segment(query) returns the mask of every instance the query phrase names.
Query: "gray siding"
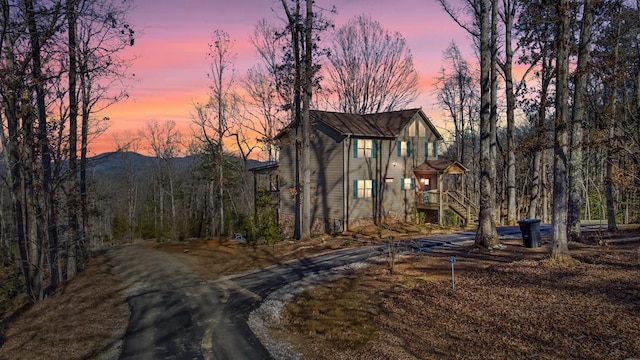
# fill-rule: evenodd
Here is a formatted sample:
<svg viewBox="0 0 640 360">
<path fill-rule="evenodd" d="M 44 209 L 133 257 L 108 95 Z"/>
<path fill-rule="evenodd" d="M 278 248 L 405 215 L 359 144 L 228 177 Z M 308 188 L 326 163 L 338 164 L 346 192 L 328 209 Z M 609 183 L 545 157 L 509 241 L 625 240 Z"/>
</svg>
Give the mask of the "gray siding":
<svg viewBox="0 0 640 360">
<path fill-rule="evenodd" d="M 343 221 L 343 193 L 344 189 L 343 182 L 343 145 L 335 138 L 326 134 L 327 129 L 320 130 L 313 128 L 311 136 L 311 156 L 310 156 L 312 205 L 311 216 L 318 219 L 338 220 Z M 291 131 L 281 138 L 280 163 L 281 197 L 281 214 L 294 214 L 295 208 L 295 130 Z"/>
<path fill-rule="evenodd" d="M 422 116 L 418 113 L 396 139 L 373 139 L 376 143 L 376 157 L 354 157 L 354 139 L 342 135 L 318 121 L 314 126 L 311 137 L 311 164 L 312 218 L 326 220 L 330 224 L 336 220 L 346 220 L 350 222 L 374 217 L 377 211 L 382 216 L 405 216 L 408 220 L 413 211 L 415 200 L 415 191 L 410 189 L 402 190 L 402 178 L 414 178 L 413 168 L 432 156 L 432 145 L 438 138 Z M 280 162 L 279 160 L 281 215 L 293 215 L 295 208 L 295 129 L 291 129 L 281 137 Z M 377 189 L 375 198 L 354 198 L 353 180 L 376 180 Z M 411 143 L 411 156 L 397 156 L 397 141 L 407 141 Z M 420 133 L 416 122 L 420 122 L 425 132 Z M 425 143 L 429 143 L 429 152 L 425 154 Z M 413 135 L 409 131 L 410 126 L 415 126 Z M 346 170 L 347 178 L 342 177 Z M 347 213 L 343 212 L 346 203 Z M 392 179 L 388 183 L 384 179 Z"/>
<path fill-rule="evenodd" d="M 284 215 L 289 215 L 294 214 L 295 208 L 295 134 L 295 130 L 291 129 L 288 129 L 286 134 L 280 138 L 279 164 L 280 180 L 280 213 Z"/>
<path fill-rule="evenodd" d="M 413 120 L 402 132 L 397 139 L 377 139 L 377 158 L 353 158 L 353 139 L 349 139 L 348 160 L 349 171 L 347 184 L 349 188 L 347 192 L 349 217 L 350 222 L 361 219 L 372 218 L 378 210 L 383 216 L 399 216 L 408 218 L 412 213 L 415 202 L 415 190 L 408 189 L 402 190 L 402 178 L 414 178 L 413 168 L 428 158 L 433 158 L 432 151 L 432 143 L 437 140 L 437 136 L 432 132 L 422 117 L 417 114 Z M 366 180 L 375 179 L 378 185 L 377 198 L 355 199 L 353 195 L 353 180 Z M 410 156 L 398 156 L 397 149 L 398 140 L 410 142 L 411 146 Z M 414 136 L 409 136 L 409 126 L 415 126 L 416 122 L 420 122 L 424 129 L 424 133 L 421 137 L 419 131 L 415 131 Z M 425 143 L 429 143 L 428 153 L 425 153 Z"/>
<path fill-rule="evenodd" d="M 342 221 L 343 217 L 343 212 L 344 181 L 343 172 L 344 170 L 342 137 L 336 134 L 332 134 L 330 129 L 323 128 L 319 123 L 314 129 L 311 139 L 311 154 L 310 159 L 311 173 L 311 189 L 312 197 L 311 201 L 312 205 L 311 214 L 312 218 L 323 219 L 328 219 L 332 222 L 336 220 Z"/>
</svg>

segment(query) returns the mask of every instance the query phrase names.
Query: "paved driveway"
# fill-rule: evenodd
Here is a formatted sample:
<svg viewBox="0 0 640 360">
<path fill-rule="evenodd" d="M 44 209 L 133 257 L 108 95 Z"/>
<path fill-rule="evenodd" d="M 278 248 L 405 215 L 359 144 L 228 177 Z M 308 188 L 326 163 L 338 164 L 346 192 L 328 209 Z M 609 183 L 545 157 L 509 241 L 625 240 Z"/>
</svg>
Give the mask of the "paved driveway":
<svg viewBox="0 0 640 360">
<path fill-rule="evenodd" d="M 131 317 L 123 343 L 121 359 L 267 359 L 272 357 L 248 326 L 249 315 L 270 295 L 286 286 L 327 272 L 333 269 L 363 262 L 372 257 L 383 255 L 384 250 L 380 245 L 340 250 L 313 257 L 300 259 L 289 263 L 216 280 L 207 280 L 194 273 L 189 267 L 172 255 L 140 246 L 129 246 L 111 249 L 109 254 L 115 265 L 115 271 L 128 281 L 128 299 L 131 309 Z M 475 232 L 466 232 L 425 238 L 408 242 L 404 249 L 408 251 L 428 252 L 436 248 L 455 245 L 475 238 Z M 518 227 L 504 227 L 499 229 L 499 236 L 521 236 Z M 541 225 L 542 234 L 550 231 L 549 225 Z"/>
</svg>

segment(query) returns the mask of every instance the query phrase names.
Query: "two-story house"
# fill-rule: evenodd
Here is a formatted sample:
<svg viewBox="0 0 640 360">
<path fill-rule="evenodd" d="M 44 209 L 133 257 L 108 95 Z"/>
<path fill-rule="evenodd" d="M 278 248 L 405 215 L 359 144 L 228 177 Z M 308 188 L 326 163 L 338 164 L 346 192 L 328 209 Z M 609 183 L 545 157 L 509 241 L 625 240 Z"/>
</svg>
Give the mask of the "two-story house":
<svg viewBox="0 0 640 360">
<path fill-rule="evenodd" d="M 420 108 L 364 115 L 311 110 L 310 140 L 311 146 L 310 166 L 311 172 L 311 202 L 312 232 L 332 232 L 338 224 L 341 230 L 364 223 L 396 220 L 409 221 L 416 212 L 424 212 L 429 221 L 442 223 L 442 213 L 448 208 L 442 190 L 442 175 L 465 172 L 464 167 L 458 163 L 438 158 L 438 144 L 444 139 Z M 279 163 L 277 168 L 279 185 L 279 217 L 286 234 L 292 228 L 296 209 L 296 172 L 301 170 L 296 167 L 300 152 L 301 131 L 293 122 L 280 132 L 277 138 L 280 148 Z M 468 220 L 468 209 L 457 211 Z"/>
</svg>

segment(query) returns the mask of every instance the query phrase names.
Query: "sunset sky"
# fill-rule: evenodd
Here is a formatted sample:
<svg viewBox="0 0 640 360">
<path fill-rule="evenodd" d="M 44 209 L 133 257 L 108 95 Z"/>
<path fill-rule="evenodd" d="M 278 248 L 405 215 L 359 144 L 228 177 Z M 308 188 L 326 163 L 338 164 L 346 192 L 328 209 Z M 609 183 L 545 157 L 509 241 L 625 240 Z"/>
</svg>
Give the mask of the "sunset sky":
<svg viewBox="0 0 640 360">
<path fill-rule="evenodd" d="M 190 127 L 195 102 L 206 102 L 209 87 L 207 50 L 214 30 L 219 29 L 227 32 L 234 42 L 233 51 L 237 54 L 235 65 L 237 76 L 244 76 L 248 68 L 259 62 L 258 56 L 249 41 L 249 37 L 258 21 L 263 18 L 278 23 L 282 13 L 280 0 L 239 0 L 235 1 L 203 0 L 136 0 L 129 19 L 136 30 L 136 45 L 126 50 L 125 57 L 135 57 L 131 70 L 136 79 L 130 83 L 130 98 L 110 107 L 98 115 L 110 117 L 111 125 L 108 131 L 94 142 L 91 147 L 92 155 L 116 149 L 113 143 L 114 134 L 121 134 L 126 131 L 135 134 L 150 120 L 175 120 L 185 137 L 190 135 Z M 441 9 L 439 3 L 435 0 L 316 0 L 317 5 L 324 8 L 336 7 L 338 12 L 333 18 L 336 26 L 340 26 L 356 15 L 365 14 L 380 22 L 383 27 L 393 32 L 398 31 L 404 36 L 413 55 L 415 65 L 420 77 L 421 94 L 411 107 L 422 107 L 438 127 L 445 126 L 441 119 L 442 111 L 437 108 L 434 98 L 434 77 L 442 65 L 443 50 L 454 40 L 466 57 L 472 57 L 470 38 Z"/>
</svg>

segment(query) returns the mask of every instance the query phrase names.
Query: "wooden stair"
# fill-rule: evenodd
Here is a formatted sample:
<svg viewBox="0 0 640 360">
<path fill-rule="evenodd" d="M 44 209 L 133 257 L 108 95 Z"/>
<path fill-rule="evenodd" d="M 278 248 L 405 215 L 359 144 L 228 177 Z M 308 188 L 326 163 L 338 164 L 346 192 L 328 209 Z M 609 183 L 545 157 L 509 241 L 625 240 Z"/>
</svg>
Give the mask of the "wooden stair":
<svg viewBox="0 0 640 360">
<path fill-rule="evenodd" d="M 479 212 L 477 207 L 471 200 L 467 198 L 458 191 L 446 191 L 446 203 L 449 209 L 455 213 L 464 221 L 466 225 L 474 224 L 478 222 L 478 216 Z"/>
</svg>

